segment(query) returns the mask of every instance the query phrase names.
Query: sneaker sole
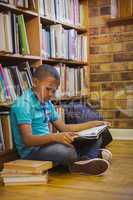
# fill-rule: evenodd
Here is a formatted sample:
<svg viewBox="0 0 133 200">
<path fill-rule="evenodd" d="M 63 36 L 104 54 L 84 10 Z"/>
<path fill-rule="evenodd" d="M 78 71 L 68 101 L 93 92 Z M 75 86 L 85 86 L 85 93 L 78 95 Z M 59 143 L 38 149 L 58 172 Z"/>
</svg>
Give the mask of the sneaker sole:
<svg viewBox="0 0 133 200">
<path fill-rule="evenodd" d="M 103 159 L 95 158 L 97 159 L 88 160 L 87 162 L 83 163 L 79 161 L 80 162 L 75 162 L 71 169 L 72 173 L 79 173 L 93 175 L 101 175 L 107 170 L 109 166 L 109 162 Z"/>
</svg>

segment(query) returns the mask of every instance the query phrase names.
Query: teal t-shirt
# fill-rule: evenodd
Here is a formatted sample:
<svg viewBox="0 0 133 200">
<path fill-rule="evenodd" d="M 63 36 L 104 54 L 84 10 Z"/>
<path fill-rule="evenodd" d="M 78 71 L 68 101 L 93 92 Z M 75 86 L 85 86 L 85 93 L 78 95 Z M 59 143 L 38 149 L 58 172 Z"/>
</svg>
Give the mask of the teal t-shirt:
<svg viewBox="0 0 133 200">
<path fill-rule="evenodd" d="M 30 90 L 25 91 L 23 95 L 17 98 L 17 99 L 14 103 L 11 109 L 11 114 L 10 112 L 11 120 L 11 124 L 14 141 L 16 147 L 19 154 L 21 158 L 24 158 L 30 154 L 34 148 L 34 146 L 32 147 L 28 147 L 24 144 L 21 133 L 19 129 L 19 125 L 22 124 L 30 124 L 32 128 L 32 134 L 35 135 L 45 135 L 49 134 L 49 131 L 48 122 L 53 122 L 57 120 L 58 120 L 59 117 L 57 112 L 56 111 L 54 106 L 51 101 L 48 101 L 44 103 L 46 104 L 41 104 L 39 100 L 37 98 L 31 88 Z"/>
</svg>

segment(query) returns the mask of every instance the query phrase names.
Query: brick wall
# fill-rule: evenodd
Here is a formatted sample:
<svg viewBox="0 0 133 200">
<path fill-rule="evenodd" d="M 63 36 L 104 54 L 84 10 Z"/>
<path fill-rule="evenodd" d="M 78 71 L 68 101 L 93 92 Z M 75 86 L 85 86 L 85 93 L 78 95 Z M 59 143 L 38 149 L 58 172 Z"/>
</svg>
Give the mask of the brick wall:
<svg viewBox="0 0 133 200">
<path fill-rule="evenodd" d="M 90 99 L 95 102 L 99 103 L 99 112 L 103 115 L 105 119 L 112 122 L 112 126 L 116 128 L 133 128 L 133 25 L 125 25 L 109 27 L 108 28 L 107 21 L 110 17 L 110 0 L 89 0 L 89 22 L 90 20 L 89 29 L 89 36 L 90 40 L 89 42 L 90 50 L 89 54 L 90 64 Z"/>
</svg>

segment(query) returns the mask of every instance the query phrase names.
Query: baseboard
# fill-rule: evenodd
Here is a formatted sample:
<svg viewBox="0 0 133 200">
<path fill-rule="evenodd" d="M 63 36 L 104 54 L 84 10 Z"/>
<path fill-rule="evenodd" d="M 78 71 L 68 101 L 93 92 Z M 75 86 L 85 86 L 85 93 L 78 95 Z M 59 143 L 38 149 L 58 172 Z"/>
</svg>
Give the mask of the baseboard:
<svg viewBox="0 0 133 200">
<path fill-rule="evenodd" d="M 133 129 L 109 129 L 114 140 L 133 140 Z"/>
</svg>

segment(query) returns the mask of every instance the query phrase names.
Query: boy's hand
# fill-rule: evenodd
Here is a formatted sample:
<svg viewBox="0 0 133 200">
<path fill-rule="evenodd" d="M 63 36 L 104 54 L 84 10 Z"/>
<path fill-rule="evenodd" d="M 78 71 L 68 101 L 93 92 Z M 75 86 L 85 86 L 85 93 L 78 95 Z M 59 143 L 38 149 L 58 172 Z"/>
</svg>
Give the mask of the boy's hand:
<svg viewBox="0 0 133 200">
<path fill-rule="evenodd" d="M 55 138 L 55 141 L 58 142 L 65 144 L 72 147 L 74 146 L 70 143 L 72 143 L 74 139 L 74 136 L 77 136 L 78 134 L 74 132 L 64 132 L 62 133 L 54 134 Z"/>
</svg>

